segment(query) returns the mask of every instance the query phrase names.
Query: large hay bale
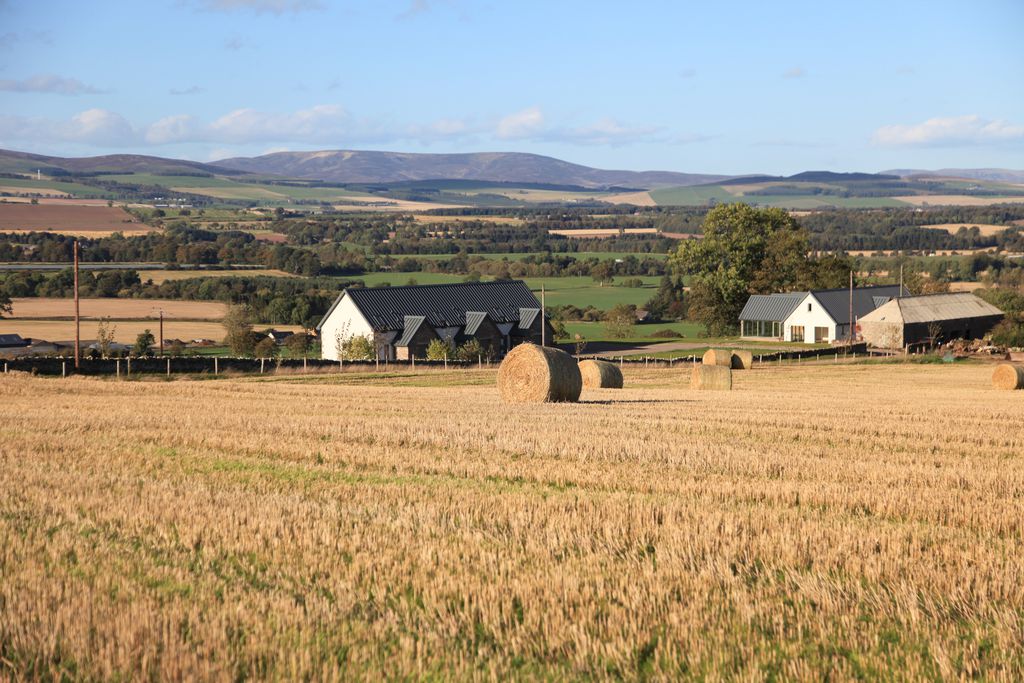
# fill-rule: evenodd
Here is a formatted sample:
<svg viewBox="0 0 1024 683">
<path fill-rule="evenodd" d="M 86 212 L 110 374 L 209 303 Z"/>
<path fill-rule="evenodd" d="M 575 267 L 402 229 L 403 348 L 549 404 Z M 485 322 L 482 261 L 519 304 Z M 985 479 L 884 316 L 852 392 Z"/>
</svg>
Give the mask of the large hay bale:
<svg viewBox="0 0 1024 683">
<path fill-rule="evenodd" d="M 574 358 L 562 350 L 530 344 L 521 344 L 513 349 L 500 364 L 497 379 L 497 385 L 503 399 L 510 403 L 547 402 L 576 402 L 582 390 L 582 379 L 579 367 Z"/>
<path fill-rule="evenodd" d="M 732 372 L 731 368 L 717 365 L 694 365 L 691 374 L 691 388 L 699 390 L 732 390 Z"/>
<path fill-rule="evenodd" d="M 732 367 L 732 351 L 720 349 L 710 349 L 702 356 L 702 362 L 704 365 L 717 366 L 728 368 Z"/>
<path fill-rule="evenodd" d="M 623 376 L 618 366 L 611 362 L 600 360 L 583 360 L 579 364 L 583 388 L 623 388 Z"/>
<path fill-rule="evenodd" d="M 752 352 L 744 350 L 737 350 L 732 352 L 731 363 L 731 368 L 733 369 L 740 370 L 751 369 L 753 362 L 753 356 Z"/>
<path fill-rule="evenodd" d="M 995 388 L 1005 390 L 1017 390 L 1024 389 L 1024 366 L 1020 366 L 1009 363 L 1000 363 L 995 369 L 992 376 L 992 383 Z"/>
</svg>

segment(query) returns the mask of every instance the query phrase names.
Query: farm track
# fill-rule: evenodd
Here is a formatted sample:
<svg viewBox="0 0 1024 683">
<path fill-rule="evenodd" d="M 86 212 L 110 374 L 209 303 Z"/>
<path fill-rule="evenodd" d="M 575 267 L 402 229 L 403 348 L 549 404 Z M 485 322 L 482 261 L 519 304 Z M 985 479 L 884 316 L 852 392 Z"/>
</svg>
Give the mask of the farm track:
<svg viewBox="0 0 1024 683">
<path fill-rule="evenodd" d="M 501 405 L 489 370 L 190 381 L 128 382 L 0 376 L 0 574 L 0 677 L 209 679 L 494 678 L 636 677 L 738 679 L 962 678 L 1017 679 L 1024 674 L 1024 566 L 1020 562 L 1024 513 L 1024 393 L 991 390 L 988 365 L 828 365 L 761 368 L 737 374 L 734 392 L 693 392 L 684 371 L 626 369 L 627 389 L 586 391 L 579 405 Z"/>
</svg>

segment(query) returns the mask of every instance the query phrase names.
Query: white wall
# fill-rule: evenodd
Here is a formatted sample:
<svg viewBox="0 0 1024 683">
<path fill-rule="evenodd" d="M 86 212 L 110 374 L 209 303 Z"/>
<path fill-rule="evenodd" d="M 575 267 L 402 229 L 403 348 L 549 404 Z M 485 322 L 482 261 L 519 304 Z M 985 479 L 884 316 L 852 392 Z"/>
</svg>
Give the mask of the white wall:
<svg viewBox="0 0 1024 683">
<path fill-rule="evenodd" d="M 803 325 L 804 329 L 804 342 L 813 344 L 815 340 L 815 327 L 828 327 L 827 338 L 822 341 L 833 342 L 836 338 L 836 323 L 812 294 L 808 294 L 790 316 L 784 322 L 784 341 L 792 342 L 792 327 Z"/>
<path fill-rule="evenodd" d="M 320 330 L 322 351 L 321 358 L 331 360 L 339 360 L 336 346 L 336 338 L 340 335 L 344 340 L 356 336 L 364 336 L 373 342 L 374 336 L 373 329 L 349 296 L 345 295 L 324 323 Z"/>
</svg>

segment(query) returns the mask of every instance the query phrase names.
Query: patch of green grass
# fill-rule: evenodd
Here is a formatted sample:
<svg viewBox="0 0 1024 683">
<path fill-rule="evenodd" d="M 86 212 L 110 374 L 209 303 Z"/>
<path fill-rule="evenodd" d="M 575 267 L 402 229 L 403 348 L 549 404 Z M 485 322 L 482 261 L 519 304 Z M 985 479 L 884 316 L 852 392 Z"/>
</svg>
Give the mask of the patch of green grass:
<svg viewBox="0 0 1024 683">
<path fill-rule="evenodd" d="M 603 322 L 570 322 L 564 323 L 568 337 L 559 341 L 572 341 L 578 333 L 582 339 L 589 341 L 612 341 L 628 343 L 666 342 L 673 341 L 685 342 L 694 341 L 706 341 L 699 336 L 704 333 L 705 327 L 699 323 L 688 321 L 666 323 L 651 323 L 639 324 L 634 327 L 634 333 L 626 339 L 613 339 L 608 335 Z M 671 330 L 684 336 L 682 338 L 672 337 L 652 337 L 654 333 L 664 330 Z"/>
<path fill-rule="evenodd" d="M 63 192 L 80 197 L 100 197 L 106 194 L 103 189 L 77 183 L 46 180 L 39 180 L 12 178 L 0 178 L 0 186 L 19 188 L 22 192 L 44 194 L 56 192 Z"/>
<path fill-rule="evenodd" d="M 709 186 L 676 187 L 651 190 L 650 195 L 658 206 L 701 206 L 706 205 L 711 201 L 722 203 L 729 203 L 738 199 L 720 186 Z"/>
</svg>

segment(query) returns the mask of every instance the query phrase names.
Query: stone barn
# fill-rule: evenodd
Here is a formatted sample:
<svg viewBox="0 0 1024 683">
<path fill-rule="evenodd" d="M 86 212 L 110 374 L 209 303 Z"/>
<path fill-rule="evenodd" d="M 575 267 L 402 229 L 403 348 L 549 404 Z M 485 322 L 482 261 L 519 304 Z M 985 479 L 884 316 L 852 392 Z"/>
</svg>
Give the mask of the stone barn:
<svg viewBox="0 0 1024 683">
<path fill-rule="evenodd" d="M 896 298 L 862 317 L 859 322 L 861 336 L 870 345 L 878 348 L 901 349 L 908 345 L 945 342 L 954 339 L 981 339 L 1005 316 L 1001 310 L 970 293 L 943 293 L 937 294 Z"/>
</svg>

